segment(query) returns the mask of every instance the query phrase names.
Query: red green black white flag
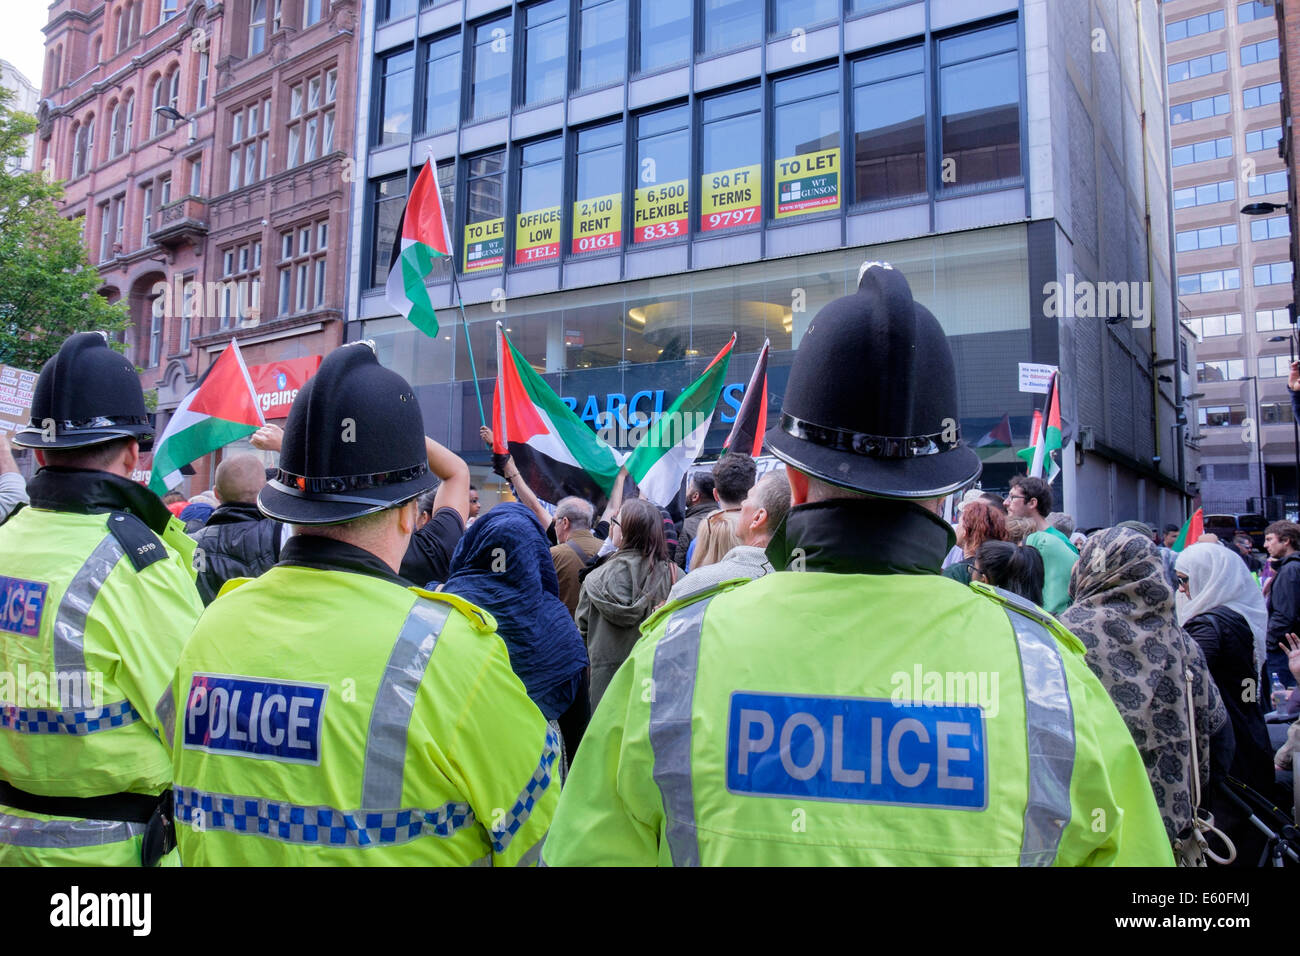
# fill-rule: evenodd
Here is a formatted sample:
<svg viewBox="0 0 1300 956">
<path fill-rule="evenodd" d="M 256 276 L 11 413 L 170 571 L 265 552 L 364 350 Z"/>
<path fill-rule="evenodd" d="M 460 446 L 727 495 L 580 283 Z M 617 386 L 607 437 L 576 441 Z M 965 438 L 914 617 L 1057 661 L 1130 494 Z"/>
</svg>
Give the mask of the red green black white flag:
<svg viewBox="0 0 1300 956">
<path fill-rule="evenodd" d="M 438 186 L 436 165 L 431 157 L 422 168 L 413 185 L 399 223 L 386 285 L 386 299 L 392 307 L 428 336 L 435 337 L 440 327 L 425 283 L 436 258 L 451 257 L 451 240 Z"/>
</svg>

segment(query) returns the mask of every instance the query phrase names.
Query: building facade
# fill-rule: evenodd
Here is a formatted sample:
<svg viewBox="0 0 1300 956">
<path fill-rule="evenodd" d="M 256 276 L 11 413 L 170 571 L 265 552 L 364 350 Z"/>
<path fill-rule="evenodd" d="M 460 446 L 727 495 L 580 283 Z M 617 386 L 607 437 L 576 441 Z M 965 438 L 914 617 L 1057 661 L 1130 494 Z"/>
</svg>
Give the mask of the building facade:
<svg viewBox="0 0 1300 956">
<path fill-rule="evenodd" d="M 104 280 L 103 295 L 128 302 L 128 354 L 141 370 L 142 386 L 156 395 L 159 431 L 182 398 L 233 337 L 238 339 L 270 418 L 287 416 L 288 397 L 324 354 L 342 341 L 346 280 L 342 242 L 351 188 L 346 152 L 355 115 L 353 28 L 357 11 L 353 0 L 111 0 L 60 0 L 51 7 L 37 153 L 65 183 L 65 215 L 82 218 L 87 247 Z M 210 487 L 215 461 L 209 456 L 180 490 L 190 494 Z"/>
<path fill-rule="evenodd" d="M 1181 319 L 1198 337 L 1196 424 L 1202 458 L 1202 503 L 1207 513 L 1262 512 L 1273 518 L 1297 509 L 1294 428 L 1285 384 L 1292 350 L 1289 306 L 1293 276 L 1289 220 L 1283 208 L 1268 212 L 1268 203 L 1284 204 L 1291 184 L 1278 147 L 1283 135 L 1278 31 L 1273 4 L 1229 0 L 1169 0 L 1164 5 L 1179 312 Z M 1252 216 L 1243 209 L 1256 204 L 1265 211 Z"/>
<path fill-rule="evenodd" d="M 1020 390 L 1020 362 L 1060 367 L 1067 435 L 1058 490 L 1083 527 L 1129 518 L 1182 520 L 1187 478 L 1181 408 L 1187 357 L 1174 313 L 1167 126 L 1142 122 L 1143 110 L 1166 110 L 1161 17 L 1157 5 L 1029 0 L 546 0 L 542 2 L 382 0 L 363 17 L 356 145 L 361 173 L 354 192 L 348 339 L 373 339 L 383 361 L 416 384 L 430 434 L 464 455 L 482 481 L 489 459 L 480 441 L 477 384 L 490 415 L 496 323 L 573 409 L 592 426 L 641 423 L 668 406 L 736 332 L 738 340 L 705 454 L 720 450 L 763 341 L 771 341 L 769 422 L 776 423 L 794 350 L 820 306 L 853 290 L 863 260 L 889 260 L 944 325 L 957 360 L 963 437 L 974 443 L 1008 418 L 1016 448 L 1027 444 L 1031 414 L 1046 396 Z M 430 339 L 395 316 L 382 291 L 408 185 L 427 156 L 436 160 L 455 253 L 429 280 L 442 329 Z M 984 487 L 1002 489 L 1022 466 L 1012 447 L 984 446 Z M 467 323 L 461 321 L 448 269 L 455 268 Z"/>
<path fill-rule="evenodd" d="M 12 109 L 33 115 L 37 112 L 40 95 L 40 90 L 20 71 L 12 64 L 5 60 L 0 60 L 0 86 L 12 92 L 14 96 L 9 105 Z M 21 161 L 11 164 L 11 171 L 31 171 L 34 167 L 34 156 L 35 138 L 34 134 L 27 138 L 28 142 L 26 155 Z"/>
</svg>

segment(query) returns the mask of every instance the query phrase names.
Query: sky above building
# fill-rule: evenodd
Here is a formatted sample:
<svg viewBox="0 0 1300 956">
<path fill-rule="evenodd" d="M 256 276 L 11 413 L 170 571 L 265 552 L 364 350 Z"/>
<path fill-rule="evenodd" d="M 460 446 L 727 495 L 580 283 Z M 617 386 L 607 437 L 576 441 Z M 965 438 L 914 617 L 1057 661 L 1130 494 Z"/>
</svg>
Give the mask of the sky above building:
<svg viewBox="0 0 1300 956">
<path fill-rule="evenodd" d="M 41 85 L 45 50 L 42 29 L 48 19 L 48 7 L 42 3 L 20 3 L 5 4 L 4 15 L 4 28 L 0 33 L 0 58 L 13 63 L 36 87 Z"/>
</svg>

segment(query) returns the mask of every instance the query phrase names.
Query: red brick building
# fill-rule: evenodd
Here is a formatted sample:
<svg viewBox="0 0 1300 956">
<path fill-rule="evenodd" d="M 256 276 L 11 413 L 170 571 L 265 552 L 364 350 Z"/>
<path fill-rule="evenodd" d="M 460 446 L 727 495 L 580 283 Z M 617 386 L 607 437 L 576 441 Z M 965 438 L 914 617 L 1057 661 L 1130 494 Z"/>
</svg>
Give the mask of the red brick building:
<svg viewBox="0 0 1300 956">
<path fill-rule="evenodd" d="M 342 342 L 346 219 L 352 176 L 346 156 L 355 118 L 354 0 L 56 0 L 45 30 L 47 50 L 36 159 L 66 183 L 65 215 L 83 218 L 86 246 L 104 278 L 103 295 L 129 304 L 128 354 L 142 370 L 142 386 L 157 391 L 159 429 L 205 368 L 237 337 L 249 367 L 323 355 Z M 210 486 L 213 461 L 202 461 L 182 490 L 192 494 Z M 282 401 L 271 413 L 283 417 L 288 408 Z"/>
</svg>

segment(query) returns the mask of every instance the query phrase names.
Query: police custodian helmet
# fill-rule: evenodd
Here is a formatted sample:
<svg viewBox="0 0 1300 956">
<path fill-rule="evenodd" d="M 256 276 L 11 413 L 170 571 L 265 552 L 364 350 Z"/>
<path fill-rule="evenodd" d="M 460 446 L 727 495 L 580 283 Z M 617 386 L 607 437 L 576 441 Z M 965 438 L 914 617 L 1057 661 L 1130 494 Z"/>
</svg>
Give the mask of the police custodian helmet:
<svg viewBox="0 0 1300 956">
<path fill-rule="evenodd" d="M 16 432 L 13 441 L 18 446 L 42 449 L 70 449 L 86 447 L 126 437 L 136 438 L 143 450 L 152 444 L 153 432 L 138 375 L 132 363 L 124 356 L 110 348 L 104 335 L 98 332 L 84 332 L 71 335 L 41 370 L 34 389 L 30 425 Z"/>
<path fill-rule="evenodd" d="M 956 377 L 951 351 L 938 320 L 914 300 L 904 275 L 886 263 L 868 262 L 861 268 L 857 292 L 830 302 L 818 312 L 801 340 L 791 371 L 779 423 L 766 434 L 767 447 L 775 456 L 801 472 L 842 487 L 885 498 L 922 499 L 947 495 L 973 482 L 981 472 L 980 458 L 960 440 Z"/>
<path fill-rule="evenodd" d="M 428 468 L 423 417 L 414 392 L 402 376 L 381 366 L 372 347 L 363 341 L 342 346 L 327 356 L 293 402 L 285 428 L 278 474 L 261 489 L 257 502 L 262 513 L 284 522 L 307 525 L 337 524 L 401 505 L 433 487 L 436 480 Z"/>
</svg>

